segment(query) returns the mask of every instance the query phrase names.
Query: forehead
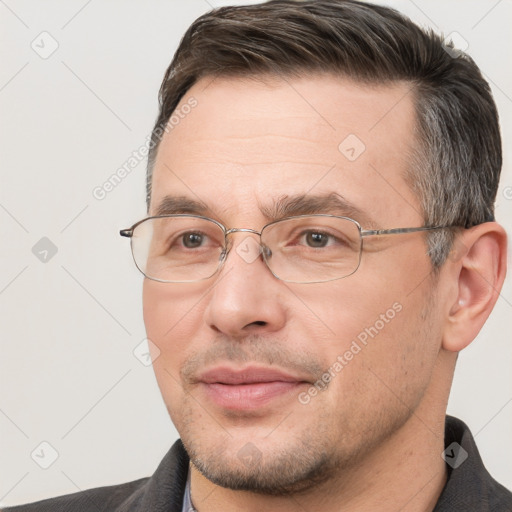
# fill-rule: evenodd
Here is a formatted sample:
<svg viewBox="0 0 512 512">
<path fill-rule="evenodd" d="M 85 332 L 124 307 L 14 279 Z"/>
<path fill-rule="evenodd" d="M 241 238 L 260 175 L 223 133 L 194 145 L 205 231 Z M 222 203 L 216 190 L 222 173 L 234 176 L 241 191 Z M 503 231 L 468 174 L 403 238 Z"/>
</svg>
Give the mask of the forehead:
<svg viewBox="0 0 512 512">
<path fill-rule="evenodd" d="M 284 197 L 313 193 L 320 195 L 335 192 L 362 209 L 373 206 L 377 215 L 379 208 L 388 213 L 398 213 L 400 206 L 418 202 L 403 180 L 409 165 L 409 155 L 414 144 L 415 116 L 411 84 L 395 83 L 391 85 L 369 86 L 328 75 L 314 77 L 253 79 L 236 77 L 205 77 L 193 86 L 182 99 L 175 112 L 174 121 L 162 138 L 154 167 L 151 209 L 152 215 L 167 195 L 184 196 L 205 202 L 219 215 L 242 214 L 245 206 L 248 211 Z M 382 191 L 398 196 L 387 207 L 381 201 L 386 198 Z M 420 209 L 410 208 L 412 217 Z"/>
</svg>

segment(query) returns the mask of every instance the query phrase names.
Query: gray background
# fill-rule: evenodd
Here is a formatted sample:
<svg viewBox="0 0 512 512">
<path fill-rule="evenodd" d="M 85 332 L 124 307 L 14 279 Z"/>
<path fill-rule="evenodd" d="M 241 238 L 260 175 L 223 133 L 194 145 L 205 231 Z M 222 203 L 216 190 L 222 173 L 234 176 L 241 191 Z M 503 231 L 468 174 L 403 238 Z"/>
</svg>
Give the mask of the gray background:
<svg viewBox="0 0 512 512">
<path fill-rule="evenodd" d="M 236 2 L 206 0 L 168 1 L 75 0 L 59 1 L 0 0 L 0 46 L 3 60 L 0 69 L 1 147 L 0 229 L 0 304 L 2 337 L 0 367 L 0 504 L 8 505 L 149 476 L 177 436 L 164 407 L 151 367 L 143 365 L 133 352 L 145 338 L 141 309 L 141 279 L 130 258 L 128 240 L 120 238 L 116 232 L 145 216 L 144 189 L 145 161 L 136 166 L 126 178 L 100 201 L 93 196 L 93 190 L 105 182 L 144 143 L 157 113 L 157 87 L 182 35 L 194 19 L 211 8 Z M 498 480 L 512 488 L 512 428 L 511 281 L 509 277 L 493 314 L 475 342 L 460 355 L 448 412 L 464 419 L 472 429 L 487 467 Z M 449 34 L 456 30 L 467 42 L 469 52 L 490 80 L 500 112 L 505 150 L 505 165 L 497 202 L 497 217 L 511 232 L 512 220 L 511 124 L 512 120 L 511 29 L 512 5 L 511 1 L 435 2 L 405 0 L 388 2 L 418 22 Z M 58 250 L 53 256 L 48 241 L 39 241 L 46 236 Z M 52 448 L 39 443 L 48 442 L 59 454 L 54 462 Z M 52 55 L 46 56 L 56 42 L 59 46 Z"/>
</svg>

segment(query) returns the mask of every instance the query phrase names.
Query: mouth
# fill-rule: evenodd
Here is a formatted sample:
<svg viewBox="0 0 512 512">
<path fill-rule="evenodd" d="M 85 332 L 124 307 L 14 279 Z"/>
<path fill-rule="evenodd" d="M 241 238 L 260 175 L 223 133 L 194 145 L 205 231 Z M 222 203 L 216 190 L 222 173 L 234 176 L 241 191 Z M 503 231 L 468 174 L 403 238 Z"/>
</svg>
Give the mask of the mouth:
<svg viewBox="0 0 512 512">
<path fill-rule="evenodd" d="M 241 369 L 236 369 L 225 366 L 210 369 L 202 373 L 198 378 L 198 382 L 207 397 L 219 407 L 232 410 L 255 410 L 287 396 L 298 391 L 299 387 L 311 384 L 306 378 L 283 371 L 270 368 L 252 366 Z"/>
</svg>

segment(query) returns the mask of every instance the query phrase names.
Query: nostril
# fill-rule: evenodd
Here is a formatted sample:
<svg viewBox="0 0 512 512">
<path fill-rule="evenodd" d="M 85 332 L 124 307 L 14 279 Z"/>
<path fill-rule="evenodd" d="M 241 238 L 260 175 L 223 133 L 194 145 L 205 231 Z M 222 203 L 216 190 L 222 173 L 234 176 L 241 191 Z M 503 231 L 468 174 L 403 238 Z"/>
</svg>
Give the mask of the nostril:
<svg viewBox="0 0 512 512">
<path fill-rule="evenodd" d="M 267 325 L 267 322 L 263 321 L 255 321 L 250 324 L 250 325 L 254 325 L 263 326 Z"/>
</svg>

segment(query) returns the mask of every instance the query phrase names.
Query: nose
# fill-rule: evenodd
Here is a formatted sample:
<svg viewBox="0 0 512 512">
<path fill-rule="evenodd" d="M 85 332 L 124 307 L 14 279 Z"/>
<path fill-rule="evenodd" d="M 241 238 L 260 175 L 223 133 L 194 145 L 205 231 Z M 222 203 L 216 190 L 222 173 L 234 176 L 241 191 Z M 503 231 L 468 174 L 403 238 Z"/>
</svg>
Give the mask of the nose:
<svg viewBox="0 0 512 512">
<path fill-rule="evenodd" d="M 286 309 L 282 294 L 283 283 L 273 276 L 261 256 L 258 238 L 252 234 L 238 233 L 232 236 L 232 245 L 221 270 L 215 277 L 216 281 L 208 295 L 209 301 L 205 311 L 205 320 L 211 329 L 236 338 L 242 338 L 250 334 L 261 334 L 279 331 L 286 323 Z"/>
</svg>

